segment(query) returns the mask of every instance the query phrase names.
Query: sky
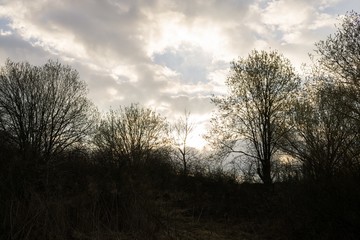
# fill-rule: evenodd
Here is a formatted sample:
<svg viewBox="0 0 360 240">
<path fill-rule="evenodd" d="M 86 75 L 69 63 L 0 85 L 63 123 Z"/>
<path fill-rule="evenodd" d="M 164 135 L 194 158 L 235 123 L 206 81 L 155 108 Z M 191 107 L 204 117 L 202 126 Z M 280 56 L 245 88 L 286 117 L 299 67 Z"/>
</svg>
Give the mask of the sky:
<svg viewBox="0 0 360 240">
<path fill-rule="evenodd" d="M 340 17 L 348 11 L 360 12 L 360 4 L 358 0 L 188 0 L 4 0 L 0 0 L 0 65 L 4 64 L 7 58 L 14 61 L 27 61 L 35 65 L 45 64 L 49 59 L 55 59 L 76 69 L 89 88 L 89 97 L 102 112 L 132 103 L 137 103 L 155 110 L 172 121 L 183 115 L 185 110 L 192 112 L 190 118 L 196 127 L 189 141 L 190 145 L 199 148 L 203 147 L 207 142 L 201 137 L 209 126 L 209 120 L 215 107 L 211 102 L 212 96 L 226 94 L 225 80 L 229 72 L 230 62 L 241 57 L 246 57 L 253 49 L 262 50 L 277 50 L 290 60 L 299 72 L 301 64 L 310 62 L 308 54 L 313 52 L 315 43 L 335 32 L 335 25 Z"/>
</svg>

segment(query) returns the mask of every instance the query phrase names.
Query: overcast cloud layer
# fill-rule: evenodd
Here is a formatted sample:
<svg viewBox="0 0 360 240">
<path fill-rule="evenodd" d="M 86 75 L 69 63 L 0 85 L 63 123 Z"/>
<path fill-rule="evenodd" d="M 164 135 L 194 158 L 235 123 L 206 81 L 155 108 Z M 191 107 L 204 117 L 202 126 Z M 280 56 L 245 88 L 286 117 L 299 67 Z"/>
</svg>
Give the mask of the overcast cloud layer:
<svg viewBox="0 0 360 240">
<path fill-rule="evenodd" d="M 14 0 L 0 1 L 0 63 L 4 63 L 6 58 L 16 61 L 26 60 L 33 64 L 43 64 L 49 59 L 58 59 L 62 62 L 71 65 L 80 72 L 80 77 L 88 83 L 91 98 L 100 110 L 105 111 L 110 108 L 135 102 L 154 108 L 170 119 L 184 112 L 185 108 L 190 110 L 195 121 L 200 123 L 197 135 L 202 132 L 214 106 L 210 102 L 210 96 L 225 93 L 226 89 L 224 85 L 230 62 L 240 56 L 245 56 L 253 49 L 276 49 L 289 58 L 298 70 L 302 62 L 309 62 L 308 55 L 314 48 L 314 43 L 333 33 L 337 17 L 351 10 L 360 11 L 359 0 L 283 0 L 273 1 L 255 0 L 182 0 L 64 0 L 58 1 L 42 0 L 22 1 Z M 201 141 L 195 136 L 192 141 Z"/>
</svg>

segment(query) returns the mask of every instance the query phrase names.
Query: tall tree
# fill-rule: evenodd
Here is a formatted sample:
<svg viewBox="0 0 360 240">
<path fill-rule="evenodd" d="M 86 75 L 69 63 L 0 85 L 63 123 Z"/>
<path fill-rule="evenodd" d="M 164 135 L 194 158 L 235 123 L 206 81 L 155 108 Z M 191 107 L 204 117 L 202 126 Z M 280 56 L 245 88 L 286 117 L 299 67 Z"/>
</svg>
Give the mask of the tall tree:
<svg viewBox="0 0 360 240">
<path fill-rule="evenodd" d="M 7 60 L 5 64 L 0 70 L 0 126 L 2 130 L 8 132 L 25 158 L 34 158 L 47 161 L 53 156 L 71 147 L 85 139 L 91 131 L 94 121 L 93 114 L 95 108 L 86 96 L 87 92 L 86 84 L 80 80 L 78 72 L 70 67 L 54 61 L 48 61 L 44 66 L 33 66 L 26 62 L 14 62 Z"/>
<path fill-rule="evenodd" d="M 360 14 L 352 11 L 340 18 L 340 22 L 335 33 L 328 36 L 326 40 L 320 41 L 316 44 L 317 62 L 316 69 L 317 73 L 312 76 L 318 83 L 311 87 L 311 89 L 315 89 L 315 93 L 305 98 L 307 103 L 303 102 L 298 107 L 297 112 L 299 112 L 297 128 L 298 134 L 298 140 L 302 143 L 296 145 L 296 151 L 311 170 L 313 176 L 318 178 L 323 175 L 330 177 L 335 173 L 342 172 L 347 169 L 354 168 L 354 164 L 359 158 L 358 146 L 360 130 L 359 126 L 360 122 Z"/>
<path fill-rule="evenodd" d="M 190 112 L 189 112 L 185 110 L 184 116 L 179 118 L 175 123 L 173 127 L 174 135 L 174 142 L 176 150 L 175 154 L 175 158 L 180 159 L 182 163 L 183 167 L 183 174 L 186 175 L 188 174 L 188 167 L 189 162 L 193 156 L 194 154 L 192 150 L 188 145 L 188 141 L 191 134 L 194 128 L 194 123 L 190 121 Z"/>
<path fill-rule="evenodd" d="M 360 14 L 353 11 L 346 14 L 341 20 L 341 25 L 337 27 L 335 34 L 331 35 L 325 40 L 319 41 L 316 45 L 316 52 L 320 55 L 319 62 L 322 67 L 328 72 L 334 75 L 339 80 L 342 82 L 360 87 Z"/>
<path fill-rule="evenodd" d="M 319 56 L 318 60 L 319 66 L 324 72 L 332 77 L 335 81 L 334 84 L 338 87 L 332 90 L 338 92 L 335 94 L 343 96 L 339 105 L 338 110 L 350 117 L 355 118 L 360 124 L 360 43 L 360 14 L 353 11 L 351 11 L 344 16 L 341 20 L 341 25 L 337 27 L 335 34 L 328 36 L 327 40 L 319 41 L 316 45 L 316 52 Z"/>
<path fill-rule="evenodd" d="M 211 134 L 212 142 L 229 153 L 234 152 L 243 154 L 255 160 L 257 165 L 257 172 L 262 181 L 266 184 L 272 184 L 272 166 L 276 153 L 278 153 L 280 148 L 280 142 L 288 130 L 288 113 L 292 107 L 292 103 L 296 96 L 300 81 L 289 61 L 276 51 L 260 51 L 253 50 L 247 58 L 241 58 L 237 61 L 232 62 L 230 74 L 226 82 L 229 92 L 227 96 L 212 99 L 220 112 L 213 120 L 214 125 Z M 244 149 L 244 142 L 248 145 L 248 149 Z"/>
<path fill-rule="evenodd" d="M 166 119 L 162 117 L 154 111 L 150 109 L 142 107 L 137 104 L 132 104 L 127 107 L 121 107 L 117 110 L 112 110 L 107 114 L 106 118 L 102 120 L 98 128 L 94 141 L 99 150 L 109 152 L 114 160 L 119 164 L 123 164 L 136 165 L 146 161 L 150 154 L 157 150 L 158 150 L 167 145 L 169 141 L 168 137 L 168 125 Z"/>
<path fill-rule="evenodd" d="M 302 162 L 302 165 L 304 177 L 314 180 L 328 180 L 340 174 L 348 174 L 354 166 L 353 161 L 360 155 L 359 146 L 359 132 L 353 119 L 348 117 L 337 110 L 339 101 L 342 97 L 333 93 L 336 86 L 329 76 L 320 76 L 312 75 L 310 80 L 306 83 L 302 92 L 302 97 L 298 99 L 292 114 L 294 122 L 294 126 L 291 132 L 287 136 L 288 143 L 283 142 L 284 149 L 291 155 Z"/>
</svg>

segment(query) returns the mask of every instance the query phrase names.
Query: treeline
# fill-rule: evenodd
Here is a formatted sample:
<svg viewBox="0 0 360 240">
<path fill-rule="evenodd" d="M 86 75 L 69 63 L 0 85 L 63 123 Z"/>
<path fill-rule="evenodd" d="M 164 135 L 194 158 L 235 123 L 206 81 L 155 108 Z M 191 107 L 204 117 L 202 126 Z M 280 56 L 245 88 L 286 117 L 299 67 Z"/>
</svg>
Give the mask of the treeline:
<svg viewBox="0 0 360 240">
<path fill-rule="evenodd" d="M 136 104 L 112 109 L 102 117 L 87 96 L 87 88 L 75 69 L 55 61 L 48 61 L 44 66 L 33 66 L 28 63 L 7 61 L 0 71 L 0 239 L 242 239 L 357 239 L 360 224 L 360 190 L 357 183 L 360 179 L 360 94 L 360 15 L 352 11 L 345 16 L 335 34 L 316 44 L 313 66 L 308 66 L 308 71 L 300 76 L 285 57 L 276 51 L 252 51 L 248 57 L 234 61 L 226 83 L 229 90 L 229 95 L 212 98 L 217 110 L 207 137 L 215 151 L 205 155 L 188 146 L 188 138 L 195 127 L 188 112 L 176 122 L 171 124 L 155 111 Z M 233 230 L 227 233 L 225 226 Z"/>
</svg>

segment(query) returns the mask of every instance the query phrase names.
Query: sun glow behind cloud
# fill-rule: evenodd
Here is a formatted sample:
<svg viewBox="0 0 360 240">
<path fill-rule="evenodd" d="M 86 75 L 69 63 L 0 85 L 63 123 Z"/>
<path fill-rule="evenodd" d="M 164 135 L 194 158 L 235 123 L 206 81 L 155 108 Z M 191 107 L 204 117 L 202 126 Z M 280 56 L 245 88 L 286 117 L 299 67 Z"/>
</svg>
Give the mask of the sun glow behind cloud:
<svg viewBox="0 0 360 240">
<path fill-rule="evenodd" d="M 221 32 L 221 28 L 217 26 L 217 24 L 208 19 L 203 19 L 199 18 L 189 23 L 187 20 L 185 15 L 181 13 L 170 11 L 151 18 L 153 22 L 154 30 L 150 32 L 150 37 L 148 41 L 147 50 L 148 55 L 151 57 L 156 53 L 161 53 L 168 48 L 172 48 L 176 50 L 183 45 L 190 45 L 197 48 L 201 48 L 202 50 L 211 54 L 215 60 L 222 59 L 227 51 L 224 47 L 227 43 L 225 35 Z"/>
</svg>

